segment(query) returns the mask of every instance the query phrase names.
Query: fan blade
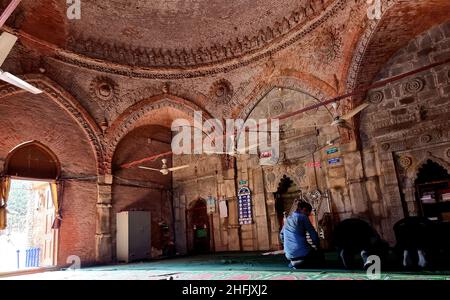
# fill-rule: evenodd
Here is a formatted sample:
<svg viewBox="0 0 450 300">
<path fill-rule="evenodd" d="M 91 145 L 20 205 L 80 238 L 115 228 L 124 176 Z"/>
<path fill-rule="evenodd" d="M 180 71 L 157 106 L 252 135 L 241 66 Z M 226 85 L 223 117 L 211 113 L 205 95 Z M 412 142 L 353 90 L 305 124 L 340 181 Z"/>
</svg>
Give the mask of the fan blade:
<svg viewBox="0 0 450 300">
<path fill-rule="evenodd" d="M 42 93 L 42 91 L 28 83 L 17 77 L 7 72 L 4 72 L 0 73 L 0 80 L 2 80 L 22 89 L 34 94 L 38 94 Z"/>
<path fill-rule="evenodd" d="M 338 126 L 342 128 L 344 128 L 348 130 L 354 130 L 354 129 L 348 122 L 344 120 L 345 121 L 341 123 L 340 122 Z"/>
<path fill-rule="evenodd" d="M 341 119 L 348 120 L 349 120 L 356 115 L 369 106 L 371 105 L 368 103 L 364 103 L 362 104 L 353 110 L 341 117 Z"/>
<path fill-rule="evenodd" d="M 3 27 L 3 26 L 14 11 L 19 4 L 20 4 L 21 0 L 12 0 L 6 9 L 5 9 L 0 17 L 0 28 Z"/>
<path fill-rule="evenodd" d="M 210 154 L 225 155 L 235 156 L 237 154 L 229 152 L 224 152 L 212 151 L 204 150 L 203 152 L 206 154 Z"/>
<path fill-rule="evenodd" d="M 325 148 L 333 146 L 336 141 L 337 143 L 338 139 L 339 141 L 341 137 L 337 137 L 335 138 L 334 138 L 328 141 L 327 142 L 326 144 L 322 146 L 317 150 L 316 151 L 316 152 L 321 150 Z"/>
<path fill-rule="evenodd" d="M 191 165 L 183 165 L 185 166 L 180 166 L 176 167 L 168 168 L 168 171 L 172 172 L 175 171 L 187 168 Z"/>
<path fill-rule="evenodd" d="M 13 48 L 18 38 L 15 36 L 7 32 L 3 32 L 0 36 L 0 67 L 4 62 Z"/>
<path fill-rule="evenodd" d="M 150 168 L 151 167 L 138 166 L 138 168 L 142 169 L 155 171 L 160 172 L 162 171 L 160 169 Z"/>
</svg>

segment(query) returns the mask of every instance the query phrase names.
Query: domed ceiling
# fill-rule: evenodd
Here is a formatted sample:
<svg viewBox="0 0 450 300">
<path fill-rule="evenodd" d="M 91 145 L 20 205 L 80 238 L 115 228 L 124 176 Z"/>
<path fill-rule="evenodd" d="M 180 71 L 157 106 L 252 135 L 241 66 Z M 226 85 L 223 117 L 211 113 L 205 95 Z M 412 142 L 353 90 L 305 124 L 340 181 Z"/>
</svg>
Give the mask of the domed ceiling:
<svg viewBox="0 0 450 300">
<path fill-rule="evenodd" d="M 272 43 L 283 39 L 283 37 L 302 28 L 309 22 L 324 14 L 332 4 L 343 0 L 239 0 L 232 1 L 212 0 L 81 0 L 81 20 L 69 20 L 66 15 L 68 5 L 65 0 L 23 0 L 18 8 L 7 24 L 31 36 L 70 51 L 90 57 L 116 63 L 146 67 L 158 67 L 181 68 L 218 63 L 260 51 Z M 10 0 L 2 0 L 0 2 L 4 8 Z"/>
</svg>

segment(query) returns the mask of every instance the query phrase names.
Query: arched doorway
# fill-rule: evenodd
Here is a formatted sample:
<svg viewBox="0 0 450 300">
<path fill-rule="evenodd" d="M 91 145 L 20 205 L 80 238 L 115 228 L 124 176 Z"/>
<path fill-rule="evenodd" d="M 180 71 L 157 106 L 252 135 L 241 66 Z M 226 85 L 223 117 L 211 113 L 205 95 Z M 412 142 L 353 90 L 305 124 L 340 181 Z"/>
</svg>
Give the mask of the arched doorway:
<svg viewBox="0 0 450 300">
<path fill-rule="evenodd" d="M 300 191 L 296 184 L 287 176 L 283 176 L 280 182 L 276 193 L 275 194 L 275 204 L 277 216 L 279 224 L 279 230 L 281 230 L 284 222 L 283 223 L 284 216 L 289 214 L 291 211 L 295 201 L 299 198 Z"/>
<path fill-rule="evenodd" d="M 210 239 L 209 218 L 208 218 L 206 202 L 204 199 L 199 199 L 195 201 L 188 211 L 188 216 L 189 224 L 188 231 L 192 237 L 192 254 L 204 254 L 210 252 Z"/>
<path fill-rule="evenodd" d="M 5 170 L 5 175 L 21 178 L 27 178 L 45 180 L 53 180 L 59 177 L 59 163 L 55 155 L 45 146 L 38 142 L 32 141 L 18 146 L 11 151 L 6 161 Z"/>
<path fill-rule="evenodd" d="M 58 198 L 59 186 L 56 182 L 60 174 L 60 164 L 54 153 L 44 145 L 36 141 L 32 141 L 17 146 L 8 154 L 5 164 L 5 171 L 1 181 L 1 207 L 2 205 L 0 236 L 1 260 L 5 259 L 6 264 L 2 264 L 6 270 L 56 265 L 57 260 L 59 218 L 60 207 Z"/>
<path fill-rule="evenodd" d="M 433 221 L 450 221 L 450 175 L 446 169 L 437 163 L 431 160 L 429 160 L 420 167 L 415 181 L 416 191 L 416 198 L 421 215 L 428 218 Z"/>
<path fill-rule="evenodd" d="M 148 246 L 152 253 L 152 258 L 156 258 L 170 255 L 173 251 L 174 233 L 174 218 L 171 198 L 173 173 L 163 174 L 157 171 L 138 168 L 142 167 L 151 168 L 158 170 L 163 166 L 162 159 L 167 159 L 167 166 L 172 167 L 171 155 L 150 161 L 143 162 L 135 167 L 125 168 L 121 165 L 153 155 L 167 152 L 171 150 L 171 142 L 172 134 L 169 127 L 154 125 L 144 125 L 135 128 L 125 135 L 116 147 L 112 162 L 112 168 L 114 179 L 112 187 L 112 216 L 111 229 L 114 234 L 112 238 L 113 258 L 117 258 L 118 237 L 117 232 L 117 214 L 126 211 L 148 211 L 151 215 L 151 223 L 148 229 L 151 233 L 151 240 Z"/>
</svg>

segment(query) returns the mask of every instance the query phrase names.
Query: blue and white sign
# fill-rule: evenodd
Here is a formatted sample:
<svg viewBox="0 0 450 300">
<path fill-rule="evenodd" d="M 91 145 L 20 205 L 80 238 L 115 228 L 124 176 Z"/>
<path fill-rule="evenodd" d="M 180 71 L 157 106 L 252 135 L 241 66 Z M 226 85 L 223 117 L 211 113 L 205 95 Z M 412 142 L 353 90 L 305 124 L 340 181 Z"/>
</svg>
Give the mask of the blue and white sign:
<svg viewBox="0 0 450 300">
<path fill-rule="evenodd" d="M 216 211 L 216 199 L 211 196 L 209 196 L 207 200 L 207 210 L 208 214 L 214 214 Z"/>
<path fill-rule="evenodd" d="M 337 157 L 338 158 L 334 158 L 328 159 L 328 164 L 331 165 L 336 165 L 341 163 L 341 158 Z"/>
<path fill-rule="evenodd" d="M 239 222 L 241 225 L 246 224 L 252 224 L 252 212 L 251 197 L 251 193 L 248 187 L 243 187 L 239 189 L 238 196 L 238 206 L 239 218 Z"/>
<path fill-rule="evenodd" d="M 331 148 L 330 148 L 326 150 L 326 154 L 330 155 L 331 154 L 337 153 L 339 150 L 337 147 L 333 147 Z"/>
</svg>

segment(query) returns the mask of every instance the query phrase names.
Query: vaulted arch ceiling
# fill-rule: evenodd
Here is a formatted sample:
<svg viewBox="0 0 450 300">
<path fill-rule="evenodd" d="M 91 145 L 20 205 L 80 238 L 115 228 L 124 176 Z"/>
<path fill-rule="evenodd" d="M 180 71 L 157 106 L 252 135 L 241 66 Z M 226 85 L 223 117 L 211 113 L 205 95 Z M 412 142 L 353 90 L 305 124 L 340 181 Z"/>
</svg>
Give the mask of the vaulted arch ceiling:
<svg viewBox="0 0 450 300">
<path fill-rule="evenodd" d="M 347 83 L 347 87 L 349 91 L 356 88 L 370 84 L 376 77 L 388 60 L 399 50 L 405 46 L 410 40 L 434 26 L 449 20 L 450 10 L 450 1 L 446 0 L 432 0 L 422 1 L 396 0 L 389 8 L 375 27 L 369 27 L 360 39 L 360 42 L 354 52 L 354 56 Z"/>
<path fill-rule="evenodd" d="M 68 4 L 60 0 L 23 0 L 17 10 L 7 24 L 31 37 L 57 47 L 92 58 L 104 60 L 115 63 L 145 67 L 183 68 L 220 63 L 244 56 L 264 52 L 272 45 L 280 45 L 292 39 L 292 35 L 314 23 L 320 24 L 323 17 L 336 13 L 346 0 L 246 0 L 234 1 L 212 0 L 155 0 L 151 1 L 139 0 L 111 0 L 107 1 L 87 0 L 81 1 L 81 20 L 69 20 L 66 15 Z M 0 0 L 1 6 L 6 6 L 8 0 Z"/>
</svg>

